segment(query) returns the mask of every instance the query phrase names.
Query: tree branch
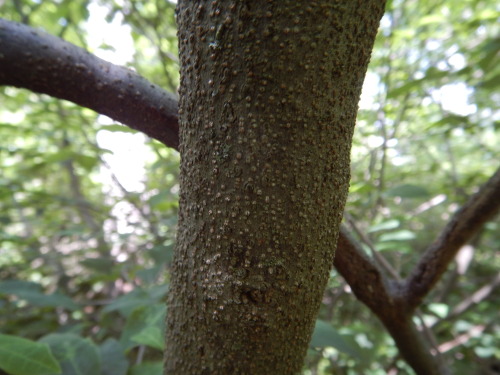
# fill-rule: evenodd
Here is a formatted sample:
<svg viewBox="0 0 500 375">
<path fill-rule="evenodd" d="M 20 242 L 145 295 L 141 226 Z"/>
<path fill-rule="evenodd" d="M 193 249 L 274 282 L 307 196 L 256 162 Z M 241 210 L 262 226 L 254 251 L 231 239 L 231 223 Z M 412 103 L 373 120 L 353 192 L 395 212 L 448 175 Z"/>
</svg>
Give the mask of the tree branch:
<svg viewBox="0 0 500 375">
<path fill-rule="evenodd" d="M 431 354 L 428 346 L 412 321 L 412 310 L 408 308 L 405 297 L 401 292 L 401 283 L 395 280 L 389 280 L 384 277 L 377 266 L 366 257 L 356 241 L 352 239 L 345 228 L 341 227 L 334 264 L 337 269 L 346 280 L 358 299 L 369 307 L 372 311 L 382 322 L 394 340 L 401 354 L 418 374 L 438 375 L 447 374 L 444 368 Z"/>
<path fill-rule="evenodd" d="M 367 257 L 354 239 L 350 235 L 345 227 L 341 226 L 337 248 L 334 260 L 334 265 L 347 282 L 358 299 L 369 307 L 374 313 L 384 315 L 380 312 L 382 307 L 393 309 L 395 302 L 393 298 L 397 296 L 397 282 L 389 281 L 385 278 L 378 267 Z M 392 290 L 394 293 L 388 292 Z"/>
<path fill-rule="evenodd" d="M 480 190 L 470 198 L 466 204 L 459 210 L 454 215 L 438 238 L 428 248 L 404 284 L 404 293 L 409 306 L 416 308 L 425 296 L 429 292 L 445 271 L 448 265 L 452 261 L 459 249 L 477 233 L 485 223 L 498 213 L 500 209 L 500 167 L 496 172 Z"/>
<path fill-rule="evenodd" d="M 0 19 L 0 85 L 10 85 L 64 99 L 94 110 L 126 125 L 140 131 L 174 149 L 178 149 L 177 99 L 174 95 L 153 84 L 129 69 L 109 63 L 70 43 L 46 33 L 18 23 Z"/>
</svg>

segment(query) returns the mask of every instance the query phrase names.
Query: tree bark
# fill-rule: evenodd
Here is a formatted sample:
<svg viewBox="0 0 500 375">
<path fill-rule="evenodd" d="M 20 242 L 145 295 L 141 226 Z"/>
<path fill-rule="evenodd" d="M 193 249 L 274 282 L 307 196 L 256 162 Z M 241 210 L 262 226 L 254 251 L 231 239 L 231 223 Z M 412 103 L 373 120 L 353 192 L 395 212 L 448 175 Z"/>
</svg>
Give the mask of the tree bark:
<svg viewBox="0 0 500 375">
<path fill-rule="evenodd" d="M 178 236 L 168 306 L 165 374 L 296 374 L 301 369 L 333 257 L 349 182 L 349 153 L 360 92 L 379 22 L 384 10 L 384 1 L 234 1 L 180 1 L 178 7 L 181 70 L 180 109 L 181 190 Z"/>
</svg>

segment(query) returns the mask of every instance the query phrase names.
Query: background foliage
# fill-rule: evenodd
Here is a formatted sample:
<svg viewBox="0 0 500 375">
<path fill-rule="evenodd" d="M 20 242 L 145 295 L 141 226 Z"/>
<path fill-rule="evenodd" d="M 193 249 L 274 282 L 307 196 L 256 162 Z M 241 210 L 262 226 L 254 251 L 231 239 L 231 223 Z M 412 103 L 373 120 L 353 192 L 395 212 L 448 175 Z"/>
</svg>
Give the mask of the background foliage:
<svg viewBox="0 0 500 375">
<path fill-rule="evenodd" d="M 10 374 L 161 374 L 164 297 L 168 287 L 168 274 L 176 227 L 178 154 L 162 145 L 77 105 L 9 87 L 0 87 L 0 368 Z M 423 1 L 393 1 L 388 4 L 367 76 L 352 152 L 352 182 L 344 221 L 372 257 L 387 259 L 386 274 L 404 277 L 460 205 L 498 168 L 500 81 L 498 4 L 493 0 Z M 1 17 L 38 27 L 118 63 L 125 64 L 173 93 L 179 84 L 174 13 L 175 4 L 162 0 L 41 1 L 23 0 L 0 0 Z M 446 276 L 427 299 L 417 318 L 435 346 L 441 349 L 457 374 L 484 373 L 500 355 L 499 303 L 500 223 L 490 222 L 469 246 L 463 248 Z M 411 370 L 398 357 L 391 338 L 368 309 L 357 301 L 348 286 L 333 269 L 303 374 L 411 374 Z M 462 303 L 483 289 L 469 306 Z M 30 357 L 29 368 L 15 365 Z"/>
</svg>

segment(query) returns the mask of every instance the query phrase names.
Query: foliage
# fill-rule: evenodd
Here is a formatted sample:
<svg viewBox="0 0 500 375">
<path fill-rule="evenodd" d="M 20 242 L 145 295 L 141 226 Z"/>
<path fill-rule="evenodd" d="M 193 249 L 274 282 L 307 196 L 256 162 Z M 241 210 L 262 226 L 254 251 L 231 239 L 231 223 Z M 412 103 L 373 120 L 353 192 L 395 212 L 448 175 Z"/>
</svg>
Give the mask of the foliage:
<svg viewBox="0 0 500 375">
<path fill-rule="evenodd" d="M 10 374 L 30 364 L 29 373 L 161 374 L 164 303 L 176 224 L 179 154 L 75 105 L 9 87 L 2 87 L 0 115 L 0 170 L 0 351 L 18 346 L 39 354 L 21 358 L 0 355 L 0 368 Z M 404 277 L 461 204 L 493 173 L 498 163 L 500 99 L 496 91 L 500 80 L 498 8 L 494 1 L 466 0 L 442 2 L 393 0 L 388 7 L 372 57 L 353 145 L 351 193 L 346 211 L 346 223 L 353 231 L 367 234 L 359 238 L 368 253 L 375 252 L 385 257 L 397 273 Z M 163 0 L 39 1 L 17 0 L 3 4 L 3 17 L 40 27 L 73 43 L 102 54 L 125 52 L 125 62 L 153 82 L 175 93 L 179 81 L 173 4 Z M 436 341 L 450 352 L 455 373 L 470 373 L 500 354 L 494 343 L 500 341 L 500 326 L 495 321 L 500 299 L 496 291 L 464 311 L 458 310 L 461 302 L 481 287 L 492 283 L 499 267 L 500 223 L 491 221 L 469 247 L 463 249 L 444 280 L 434 289 L 419 314 L 420 324 L 432 328 Z M 303 374 L 382 374 L 396 368 L 401 375 L 412 371 L 399 359 L 390 337 L 369 310 L 355 299 L 348 285 L 333 270 Z M 94 39 L 118 30 L 95 31 L 92 14 L 104 14 L 104 25 L 120 25 L 133 53 L 122 51 L 105 38 L 96 44 Z"/>
</svg>

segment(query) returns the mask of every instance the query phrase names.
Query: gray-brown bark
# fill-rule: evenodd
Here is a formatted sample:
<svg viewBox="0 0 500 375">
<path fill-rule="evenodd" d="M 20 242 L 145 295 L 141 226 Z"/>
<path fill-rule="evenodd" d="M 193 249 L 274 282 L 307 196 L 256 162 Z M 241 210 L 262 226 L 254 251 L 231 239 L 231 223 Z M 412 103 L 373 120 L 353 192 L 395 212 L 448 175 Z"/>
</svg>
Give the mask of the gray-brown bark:
<svg viewBox="0 0 500 375">
<path fill-rule="evenodd" d="M 181 69 L 180 133 L 181 145 L 181 193 L 179 227 L 168 309 L 165 374 L 293 374 L 300 371 L 331 265 L 349 182 L 349 155 L 360 90 L 384 5 L 382 1 L 305 2 L 304 1 L 215 1 L 208 3 L 180 1 L 178 11 Z"/>
</svg>

